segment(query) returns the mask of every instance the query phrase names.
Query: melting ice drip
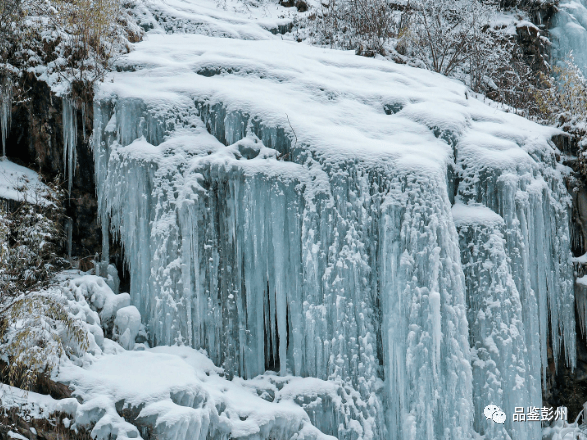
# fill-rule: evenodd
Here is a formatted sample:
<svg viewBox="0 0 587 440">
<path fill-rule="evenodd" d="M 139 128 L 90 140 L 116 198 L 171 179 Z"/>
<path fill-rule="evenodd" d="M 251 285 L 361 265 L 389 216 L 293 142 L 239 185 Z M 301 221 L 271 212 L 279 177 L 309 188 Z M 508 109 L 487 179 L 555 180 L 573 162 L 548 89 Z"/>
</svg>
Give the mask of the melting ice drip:
<svg viewBox="0 0 587 440">
<path fill-rule="evenodd" d="M 0 78 L 0 136 L 2 144 L 2 157 L 6 158 L 6 141 L 10 127 L 11 120 L 12 100 L 12 82 L 9 77 Z"/>
<path fill-rule="evenodd" d="M 63 139 L 64 147 L 63 157 L 64 165 L 64 175 L 67 175 L 68 181 L 68 195 L 70 195 L 76 166 L 77 128 L 77 111 L 74 102 L 66 96 L 62 100 Z"/>
</svg>

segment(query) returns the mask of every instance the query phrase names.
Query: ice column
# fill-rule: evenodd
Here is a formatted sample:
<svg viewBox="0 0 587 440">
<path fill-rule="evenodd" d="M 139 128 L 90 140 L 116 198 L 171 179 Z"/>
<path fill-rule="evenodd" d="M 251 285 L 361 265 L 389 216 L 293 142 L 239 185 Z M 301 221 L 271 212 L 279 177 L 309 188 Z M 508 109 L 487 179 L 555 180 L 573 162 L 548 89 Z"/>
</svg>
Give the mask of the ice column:
<svg viewBox="0 0 587 440">
<path fill-rule="evenodd" d="M 470 360 L 466 311 L 464 276 L 461 268 L 457 234 L 452 221 L 445 176 L 398 176 L 396 185 L 392 185 L 382 205 L 382 216 L 379 221 L 380 239 L 379 260 L 377 265 L 382 305 L 382 332 L 386 386 L 387 390 L 389 438 L 412 439 L 468 438 L 473 415 Z"/>
<path fill-rule="evenodd" d="M 13 87 L 11 79 L 7 76 L 0 80 L 0 136 L 2 144 L 2 157 L 6 157 L 6 140 L 10 127 L 11 120 L 12 100 Z"/>
<path fill-rule="evenodd" d="M 76 162 L 77 132 L 77 111 L 74 103 L 69 97 L 63 97 L 62 102 L 62 122 L 63 136 L 64 152 L 63 156 L 64 166 L 64 176 L 66 175 L 68 179 L 68 198 L 71 194 L 71 190 L 73 182 L 73 176 L 75 173 Z"/>
</svg>

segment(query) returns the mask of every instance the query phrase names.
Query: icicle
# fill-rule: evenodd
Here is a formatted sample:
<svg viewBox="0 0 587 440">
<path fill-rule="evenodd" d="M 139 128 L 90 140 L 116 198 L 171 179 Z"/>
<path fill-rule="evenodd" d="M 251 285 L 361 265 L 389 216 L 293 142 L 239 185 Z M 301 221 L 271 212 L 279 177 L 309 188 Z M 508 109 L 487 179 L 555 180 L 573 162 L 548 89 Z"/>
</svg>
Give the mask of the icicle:
<svg viewBox="0 0 587 440">
<path fill-rule="evenodd" d="M 64 147 L 64 152 L 63 156 L 64 164 L 64 175 L 67 175 L 68 181 L 68 196 L 70 196 L 76 164 L 77 131 L 77 113 L 75 105 L 68 96 L 62 99 L 62 107 L 63 111 L 62 116 L 63 141 Z"/>
<path fill-rule="evenodd" d="M 86 103 L 84 102 L 82 102 L 81 107 L 82 127 L 82 134 L 85 142 L 87 140 L 86 129 L 86 111 L 87 113 L 86 107 Z"/>
<path fill-rule="evenodd" d="M 249 123 L 248 116 L 218 106 L 197 108 L 216 138 L 211 138 L 205 125 L 188 118 L 193 138 L 172 139 L 154 148 L 161 139 L 157 123 L 139 100 L 119 100 L 113 113 L 107 102 L 94 109 L 94 149 L 96 176 L 102 224 L 108 228 L 104 215 L 110 216 L 110 231 L 120 235 L 130 271 L 132 300 L 149 324 L 153 341 L 161 345 L 190 340 L 194 347 L 205 349 L 213 361 L 223 366 L 227 374 L 253 378 L 270 368 L 285 375 L 310 376 L 339 383 L 348 397 L 343 400 L 344 411 L 328 398 L 308 407 L 318 428 L 338 438 L 360 438 L 360 429 L 373 439 L 408 438 L 411 427 L 395 425 L 386 437 L 384 400 L 388 394 L 399 398 L 395 414 L 408 413 L 418 438 L 433 438 L 432 425 L 456 439 L 465 439 L 472 419 L 471 385 L 463 277 L 459 265 L 458 239 L 452 226 L 444 174 L 415 181 L 392 170 L 375 171 L 350 163 L 341 163 L 331 170 L 317 163 L 311 170 L 282 130 Z M 403 191 L 413 196 L 398 206 L 380 204 L 385 194 Z M 382 364 L 400 366 L 410 362 L 403 372 L 392 369 L 389 385 L 382 385 Z M 408 328 L 420 335 L 407 343 Z M 409 266 L 411 255 L 417 257 L 419 263 Z M 249 160 L 227 159 L 230 153 Z M 288 162 L 276 160 L 279 154 L 287 155 Z M 432 401 L 424 390 L 436 390 Z M 421 231 L 421 223 L 437 225 Z M 156 156 L 142 154 L 146 151 L 158 151 Z M 379 335 L 387 339 L 380 347 Z M 188 147 L 201 144 L 201 151 Z M 427 307 L 416 307 L 421 299 Z"/>
<path fill-rule="evenodd" d="M 2 157 L 6 158 L 6 140 L 10 129 L 11 119 L 13 85 L 10 77 L 7 76 L 0 80 L 0 136 L 2 144 Z"/>
<path fill-rule="evenodd" d="M 106 215 L 102 216 L 101 224 L 102 228 L 101 227 L 102 233 L 102 259 L 101 261 L 105 263 L 109 263 L 110 259 L 109 258 L 109 246 L 110 230 L 110 226 L 109 217 Z"/>
</svg>

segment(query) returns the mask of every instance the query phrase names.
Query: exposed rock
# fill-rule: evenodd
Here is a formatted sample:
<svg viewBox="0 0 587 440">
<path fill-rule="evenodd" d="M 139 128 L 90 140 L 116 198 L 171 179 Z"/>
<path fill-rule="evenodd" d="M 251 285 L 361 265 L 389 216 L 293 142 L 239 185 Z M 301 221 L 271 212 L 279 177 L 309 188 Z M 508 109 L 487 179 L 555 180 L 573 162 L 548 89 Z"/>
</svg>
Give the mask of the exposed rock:
<svg viewBox="0 0 587 440">
<path fill-rule="evenodd" d="M 46 84 L 37 80 L 31 73 L 23 79 L 20 85 L 21 90 L 26 90 L 25 96 L 17 97 L 13 106 L 11 129 L 7 139 L 6 152 L 8 157 L 14 161 L 37 171 L 47 179 L 53 179 L 56 175 L 64 175 L 62 120 L 61 99 L 55 96 Z M 71 217 L 73 222 L 73 255 L 80 257 L 93 256 L 100 251 L 101 233 L 97 223 L 97 204 L 95 194 L 93 157 L 89 143 L 92 130 L 92 104 L 86 106 L 85 121 L 82 121 L 82 112 L 78 110 L 78 134 L 77 163 L 70 198 L 66 203 L 67 215 Z"/>
<path fill-rule="evenodd" d="M 583 404 L 587 401 L 587 346 L 586 335 L 580 323 L 584 320 L 582 298 L 587 298 L 587 286 L 575 282 L 576 310 L 576 326 L 577 367 L 573 370 L 567 366 L 564 358 L 554 359 L 550 347 L 548 353 L 548 364 L 546 386 L 543 390 L 543 406 L 552 407 L 566 406 L 568 410 L 568 417 L 570 421 L 574 420 L 583 408 Z M 571 235 L 572 251 L 575 257 L 583 255 L 587 250 L 587 188 L 585 180 L 586 173 L 581 171 L 582 161 L 577 160 L 565 161 L 565 164 L 572 167 L 574 171 L 567 181 L 568 190 L 573 196 Z M 553 141 L 564 154 L 573 155 L 578 154 L 578 147 L 577 138 L 570 135 L 554 136 Z M 581 277 L 587 273 L 587 265 L 582 263 L 574 263 L 574 273 L 576 278 Z"/>
<path fill-rule="evenodd" d="M 91 440 L 90 431 L 79 427 L 75 430 L 69 429 L 69 422 L 68 415 L 63 413 L 57 413 L 49 415 L 48 418 L 39 419 L 31 417 L 27 414 L 23 413 L 16 408 L 12 408 L 0 414 L 0 440 L 15 440 L 9 433 L 16 433 L 31 440 Z"/>
</svg>

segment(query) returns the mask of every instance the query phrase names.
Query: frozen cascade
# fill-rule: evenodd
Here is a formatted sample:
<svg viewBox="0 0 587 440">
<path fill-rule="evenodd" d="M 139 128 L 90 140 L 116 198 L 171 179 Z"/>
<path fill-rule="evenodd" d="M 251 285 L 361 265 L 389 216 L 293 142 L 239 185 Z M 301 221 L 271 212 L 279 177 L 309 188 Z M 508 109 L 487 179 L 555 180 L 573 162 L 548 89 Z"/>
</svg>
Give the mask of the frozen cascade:
<svg viewBox="0 0 587 440">
<path fill-rule="evenodd" d="M 436 430 L 453 432 L 456 438 L 465 438 L 468 431 L 470 388 L 456 383 L 470 384 L 470 367 L 461 361 L 468 356 L 462 273 L 458 265 L 458 245 L 451 222 L 444 175 L 432 181 L 391 172 L 390 164 L 364 169 L 353 162 L 328 164 L 324 170 L 306 151 L 293 149 L 284 131 L 249 122 L 241 113 L 226 116 L 225 132 L 215 132 L 218 138 L 239 138 L 238 130 L 248 126 L 254 132 L 226 148 L 200 126 L 198 136 L 173 138 L 155 147 L 146 141 L 158 143 L 154 121 L 143 115 L 145 135 L 124 148 L 117 140 L 96 150 L 96 164 L 105 164 L 109 155 L 107 170 L 97 166 L 98 176 L 106 174 L 100 201 L 119 232 L 130 260 L 132 300 L 149 318 L 151 334 L 157 344 L 187 343 L 206 349 L 212 360 L 234 374 L 252 378 L 268 368 L 339 382 L 353 394 L 353 410 L 366 438 L 384 438 L 380 363 L 406 366 L 389 374 L 389 394 L 398 400 L 389 406 L 393 423 L 390 428 L 400 439 L 405 429 L 433 439 Z M 119 111 L 137 112 L 136 103 L 124 101 L 111 119 L 109 108 L 96 108 L 97 122 L 124 135 L 124 127 L 112 124 L 125 118 Z M 351 419 L 330 423 L 328 418 L 316 418 L 318 428 L 341 439 L 360 434 Z M 433 400 L 426 399 L 428 390 L 441 387 L 450 391 Z M 211 118 L 224 112 L 200 107 L 200 113 Z M 400 420 L 409 414 L 410 427 L 401 426 Z M 279 161 L 278 156 L 289 155 L 294 162 Z M 380 297 L 378 283 L 389 294 Z M 422 221 L 431 225 L 419 231 Z M 220 125 L 208 119 L 210 128 Z M 418 204 L 420 197 L 430 204 Z M 446 377 L 440 371 L 453 371 Z"/>
<path fill-rule="evenodd" d="M 73 182 L 73 176 L 75 173 L 77 149 L 77 112 L 75 104 L 69 97 L 62 97 L 62 104 L 63 137 L 64 149 L 63 159 L 64 165 L 64 176 L 67 176 L 68 182 L 68 196 L 70 196 Z"/>
<path fill-rule="evenodd" d="M 494 423 L 488 424 L 483 414 L 484 407 L 490 402 L 504 410 L 506 414 L 513 414 L 516 406 L 530 407 L 533 402 L 540 402 L 540 386 L 531 365 L 534 360 L 530 358 L 526 345 L 521 301 L 508 264 L 504 234 L 505 224 L 502 218 L 484 205 L 464 205 L 458 202 L 453 208 L 453 217 L 459 233 L 462 261 L 466 283 L 473 374 L 475 414 L 474 426 L 476 431 L 493 440 L 530 440 L 540 438 L 540 425 L 512 423 L 511 417 L 506 420 L 506 426 Z M 516 393 L 504 393 L 503 390 L 512 390 Z"/>
<path fill-rule="evenodd" d="M 587 73 L 587 52 L 584 47 L 587 47 L 587 3 L 583 0 L 562 0 L 558 6 L 558 11 L 555 15 L 553 21 L 553 25 L 549 32 L 554 43 L 553 55 L 555 60 L 564 60 L 571 52 L 575 62 L 582 70 L 584 74 Z"/>
<path fill-rule="evenodd" d="M 569 214 L 571 200 L 562 178 L 563 168 L 557 164 L 553 153 L 544 150 L 531 143 L 524 150 L 517 147 L 519 139 L 511 128 L 500 127 L 499 137 L 486 134 L 494 125 L 494 121 L 475 121 L 472 126 L 485 135 L 480 138 L 469 134 L 459 140 L 457 165 L 462 171 L 462 180 L 459 186 L 459 195 L 466 202 L 482 203 L 501 216 L 505 222 L 506 253 L 510 261 L 511 272 L 522 302 L 524 327 L 528 350 L 534 358 L 530 363 L 534 371 L 532 375 L 535 381 L 541 377 L 538 365 L 542 365 L 542 378 L 545 379 L 549 329 L 554 358 L 558 359 L 564 348 L 564 356 L 568 364 L 574 367 L 576 362 L 573 278 L 570 249 Z M 494 145 L 514 153 L 497 159 Z"/>
<path fill-rule="evenodd" d="M 10 78 L 7 76 L 0 80 L 0 135 L 2 146 L 2 157 L 6 157 L 6 140 L 10 128 L 12 104 L 12 83 Z"/>
<path fill-rule="evenodd" d="M 553 350 L 574 365 L 574 303 L 568 229 L 569 199 L 550 139 L 557 131 L 496 110 L 466 96 L 462 85 L 417 69 L 271 39 L 247 41 L 191 35 L 166 35 L 159 29 L 118 64 L 116 73 L 97 89 L 94 107 L 94 153 L 100 220 L 123 244 L 130 273 L 132 302 L 142 314 L 153 344 L 185 344 L 205 349 L 209 357 L 229 374 L 254 379 L 268 370 L 326 381 L 334 387 L 330 392 L 290 388 L 293 397 L 320 431 L 342 439 L 469 439 L 475 431 L 516 440 L 535 440 L 540 434 L 532 424 L 507 425 L 503 431 L 489 426 L 481 413 L 489 398 L 509 411 L 512 406 L 541 406 L 541 374 L 550 327 L 554 329 Z M 456 204 L 487 215 L 472 221 L 457 215 L 451 205 Z M 490 299 L 510 298 L 498 311 Z M 505 355 L 497 357 L 492 347 L 503 347 Z"/>
</svg>

